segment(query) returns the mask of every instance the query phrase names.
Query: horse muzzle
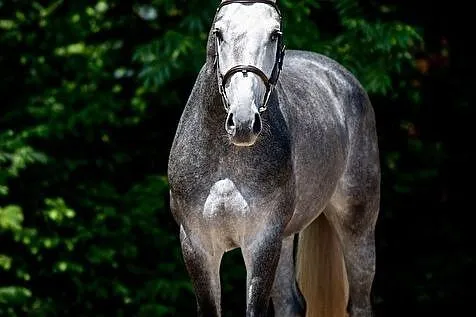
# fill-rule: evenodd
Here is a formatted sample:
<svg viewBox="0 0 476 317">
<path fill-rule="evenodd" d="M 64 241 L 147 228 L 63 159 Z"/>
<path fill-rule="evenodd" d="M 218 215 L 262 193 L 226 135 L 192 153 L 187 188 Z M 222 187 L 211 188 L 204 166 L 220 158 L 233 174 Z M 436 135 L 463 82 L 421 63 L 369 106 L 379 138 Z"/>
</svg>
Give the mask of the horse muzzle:
<svg viewBox="0 0 476 317">
<path fill-rule="evenodd" d="M 231 142 L 237 146 L 253 146 L 262 130 L 262 124 L 260 114 L 257 112 L 251 114 L 247 114 L 241 111 L 234 112 L 230 111 L 228 114 L 225 126 L 225 130 L 226 130 Z"/>
</svg>

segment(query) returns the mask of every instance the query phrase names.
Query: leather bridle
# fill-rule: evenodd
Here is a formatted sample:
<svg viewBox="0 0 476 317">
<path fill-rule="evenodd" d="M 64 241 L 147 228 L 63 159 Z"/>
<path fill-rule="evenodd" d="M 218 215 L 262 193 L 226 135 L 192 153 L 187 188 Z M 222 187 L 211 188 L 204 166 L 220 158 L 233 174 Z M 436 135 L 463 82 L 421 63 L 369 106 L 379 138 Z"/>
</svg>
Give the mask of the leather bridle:
<svg viewBox="0 0 476 317">
<path fill-rule="evenodd" d="M 271 76 L 268 78 L 264 72 L 258 68 L 252 65 L 237 65 L 231 68 L 222 77 L 219 66 L 219 55 L 218 57 L 219 40 L 217 35 L 215 32 L 216 48 L 216 54 L 215 59 L 217 70 L 218 84 L 219 92 L 222 98 L 222 101 L 226 111 L 229 112 L 229 103 L 224 87 L 228 80 L 235 74 L 240 72 L 246 77 L 248 72 L 256 74 L 262 81 L 266 87 L 266 91 L 263 102 L 259 109 L 260 114 L 267 109 L 267 105 L 269 98 L 277 83 L 282 66 L 285 53 L 285 47 L 282 36 L 282 18 L 281 13 L 277 5 L 274 1 L 266 0 L 228 0 L 221 2 L 217 9 L 217 12 L 225 5 L 237 3 L 264 3 L 273 6 L 277 12 L 280 18 L 280 29 L 276 36 L 278 36 L 277 41 L 278 41 L 275 61 Z"/>
</svg>

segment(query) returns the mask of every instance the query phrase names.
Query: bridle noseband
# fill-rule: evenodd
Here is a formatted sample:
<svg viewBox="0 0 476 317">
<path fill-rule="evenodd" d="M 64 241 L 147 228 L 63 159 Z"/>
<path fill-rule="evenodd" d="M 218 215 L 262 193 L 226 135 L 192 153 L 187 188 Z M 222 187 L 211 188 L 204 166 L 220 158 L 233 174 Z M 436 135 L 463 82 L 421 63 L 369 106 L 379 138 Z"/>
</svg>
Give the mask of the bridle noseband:
<svg viewBox="0 0 476 317">
<path fill-rule="evenodd" d="M 277 12 L 280 18 L 280 30 L 278 34 L 278 40 L 275 62 L 270 78 L 268 78 L 264 72 L 258 68 L 252 65 L 237 65 L 228 70 L 222 77 L 219 66 L 219 58 L 218 54 L 219 42 L 218 37 L 215 33 L 216 47 L 216 54 L 215 59 L 217 70 L 218 84 L 219 92 L 222 98 L 222 101 L 226 111 L 229 112 L 229 105 L 224 86 L 231 77 L 236 73 L 241 72 L 246 77 L 248 72 L 251 72 L 258 76 L 263 82 L 266 87 L 266 92 L 264 98 L 263 103 L 259 109 L 260 114 L 267 109 L 267 105 L 269 98 L 277 83 L 282 66 L 285 53 L 285 46 L 282 37 L 282 18 L 281 13 L 277 5 L 274 1 L 266 0 L 228 0 L 221 2 L 217 9 L 217 12 L 225 5 L 237 3 L 245 3 L 249 4 L 254 3 L 264 3 L 273 6 Z"/>
</svg>

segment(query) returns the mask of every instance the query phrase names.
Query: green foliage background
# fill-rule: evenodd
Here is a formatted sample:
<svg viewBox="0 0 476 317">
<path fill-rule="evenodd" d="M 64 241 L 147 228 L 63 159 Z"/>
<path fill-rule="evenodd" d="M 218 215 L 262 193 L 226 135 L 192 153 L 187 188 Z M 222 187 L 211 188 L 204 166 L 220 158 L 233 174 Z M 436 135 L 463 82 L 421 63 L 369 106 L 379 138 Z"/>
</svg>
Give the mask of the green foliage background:
<svg viewBox="0 0 476 317">
<path fill-rule="evenodd" d="M 205 43 L 218 1 L 145 0 L 141 1 L 97 0 L 91 1 L 0 1 L 0 316 L 192 316 L 195 311 L 193 292 L 181 258 L 177 228 L 169 212 L 166 167 L 168 152 L 179 116 L 205 57 Z M 331 1 L 283 1 L 279 2 L 285 17 L 284 29 L 287 48 L 313 50 L 335 58 L 351 70 L 367 89 L 376 108 L 383 166 L 383 200 L 378 232 L 378 270 L 374 295 L 377 314 L 388 316 L 402 314 L 402 303 L 424 315 L 467 299 L 465 289 L 474 280 L 462 278 L 474 261 L 461 222 L 450 222 L 443 216 L 464 197 L 448 167 L 473 160 L 462 148 L 451 145 L 451 134 L 437 132 L 450 115 L 461 118 L 468 114 L 471 80 L 465 81 L 461 67 L 468 60 L 453 29 L 437 28 L 431 20 L 415 16 L 414 12 L 426 12 L 427 7 L 406 2 L 341 0 Z M 244 304 L 243 265 L 237 252 L 228 254 L 222 267 L 224 298 L 227 316 L 241 315 Z M 462 142 L 467 134 L 462 123 L 456 133 Z M 433 14 L 438 17 L 451 13 L 436 10 Z M 459 93 L 447 95 L 448 86 Z M 450 67 L 447 61 L 456 60 Z"/>
</svg>

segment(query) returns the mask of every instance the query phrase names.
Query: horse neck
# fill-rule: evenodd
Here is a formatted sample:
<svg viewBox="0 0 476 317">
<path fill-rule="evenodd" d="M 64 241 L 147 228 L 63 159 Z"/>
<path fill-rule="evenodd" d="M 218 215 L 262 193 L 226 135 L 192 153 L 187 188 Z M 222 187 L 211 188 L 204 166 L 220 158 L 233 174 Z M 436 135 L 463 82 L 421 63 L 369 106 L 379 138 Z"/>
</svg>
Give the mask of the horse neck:
<svg viewBox="0 0 476 317">
<path fill-rule="evenodd" d="M 198 81 L 202 83 L 198 86 L 200 99 L 193 102 L 199 102 L 196 106 L 199 112 L 201 121 L 205 128 L 209 130 L 224 129 L 224 123 L 226 119 L 226 112 L 222 103 L 218 88 L 218 84 L 216 74 L 216 70 L 213 64 L 208 62 L 204 65 L 204 70 L 198 79 Z"/>
</svg>

